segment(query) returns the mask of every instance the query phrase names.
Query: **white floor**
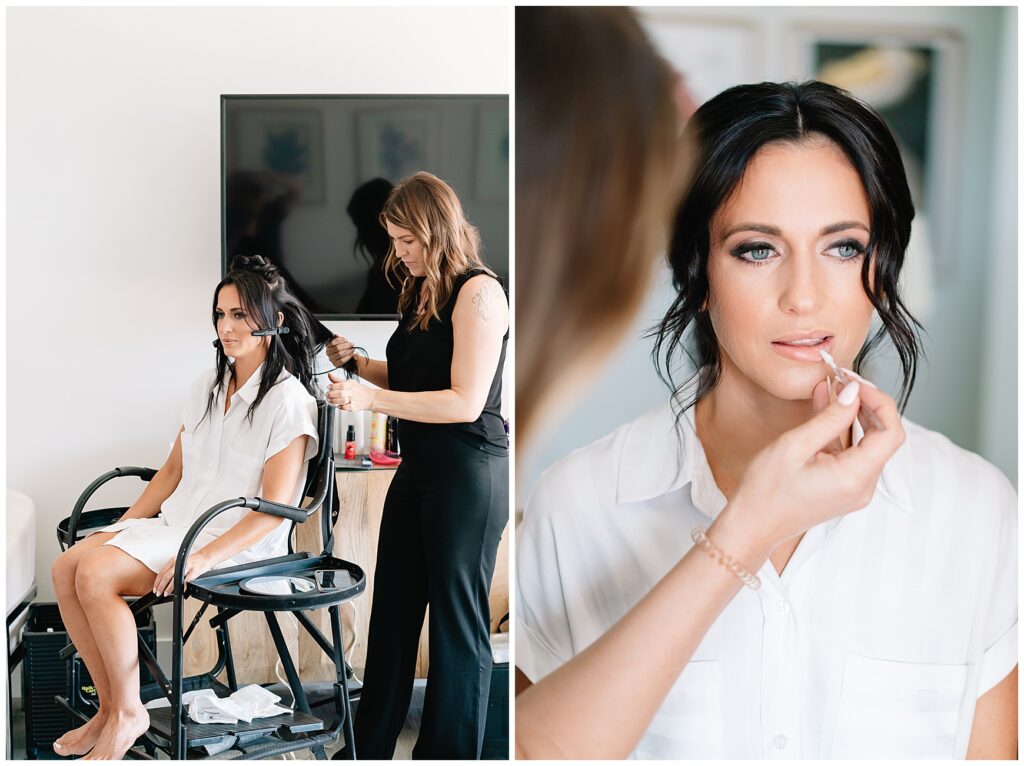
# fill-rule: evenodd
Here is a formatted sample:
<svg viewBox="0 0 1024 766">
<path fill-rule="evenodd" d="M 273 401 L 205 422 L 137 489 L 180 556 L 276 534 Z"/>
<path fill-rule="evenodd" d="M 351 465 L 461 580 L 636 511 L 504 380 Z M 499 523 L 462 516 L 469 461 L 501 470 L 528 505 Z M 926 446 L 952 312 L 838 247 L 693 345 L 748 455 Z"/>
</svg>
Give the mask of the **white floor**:
<svg viewBox="0 0 1024 766">
<path fill-rule="evenodd" d="M 395 760 L 410 760 L 419 730 L 425 691 L 425 680 L 417 680 L 415 683 L 408 716 L 398 741 L 394 756 Z M 25 722 L 19 699 L 15 697 L 14 704 L 13 727 L 13 759 L 18 760 L 25 759 Z M 306 750 L 287 756 L 299 759 L 313 759 L 310 751 Z M 343 743 L 339 742 L 337 746 L 328 749 L 328 756 L 332 755 Z"/>
</svg>

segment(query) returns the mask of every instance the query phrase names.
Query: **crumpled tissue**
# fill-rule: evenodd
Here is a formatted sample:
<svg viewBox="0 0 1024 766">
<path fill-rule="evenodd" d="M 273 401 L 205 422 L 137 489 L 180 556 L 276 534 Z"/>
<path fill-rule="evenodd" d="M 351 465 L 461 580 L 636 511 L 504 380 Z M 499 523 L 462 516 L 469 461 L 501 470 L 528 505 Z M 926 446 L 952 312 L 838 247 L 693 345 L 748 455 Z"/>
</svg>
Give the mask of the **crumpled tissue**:
<svg viewBox="0 0 1024 766">
<path fill-rule="evenodd" d="M 218 698 L 212 689 L 202 690 L 188 701 L 188 714 L 190 719 L 200 724 L 236 723 L 240 720 L 250 723 L 253 719 L 291 713 L 290 709 L 276 705 L 281 697 L 258 685 L 253 684 L 244 687 L 225 698 Z"/>
</svg>

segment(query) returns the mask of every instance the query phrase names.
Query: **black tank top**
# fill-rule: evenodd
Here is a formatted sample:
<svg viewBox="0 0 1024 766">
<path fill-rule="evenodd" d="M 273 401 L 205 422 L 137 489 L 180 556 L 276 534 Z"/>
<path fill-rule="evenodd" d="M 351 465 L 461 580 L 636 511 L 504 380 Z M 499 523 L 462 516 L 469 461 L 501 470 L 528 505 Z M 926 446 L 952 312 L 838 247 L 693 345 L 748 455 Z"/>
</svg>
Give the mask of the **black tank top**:
<svg viewBox="0 0 1024 766">
<path fill-rule="evenodd" d="M 454 346 L 452 316 L 459 292 L 466 281 L 475 276 L 489 273 L 482 269 L 471 269 L 458 277 L 454 283 L 452 293 L 445 305 L 438 310 L 439 318 L 432 318 L 426 330 L 414 326 L 414 311 L 407 311 L 387 344 L 388 384 L 391 390 L 410 392 L 444 390 L 451 388 L 451 368 Z M 430 424 L 406 420 L 400 420 L 399 433 L 400 444 L 405 436 L 411 436 L 419 443 L 424 443 L 418 436 L 426 436 L 431 429 L 444 429 L 480 450 L 493 454 L 508 455 L 508 443 L 500 411 L 501 403 L 502 375 L 509 334 L 507 330 L 502 341 L 501 352 L 484 407 L 479 417 L 470 423 Z M 418 297 L 423 278 L 417 278 L 414 295 Z"/>
</svg>

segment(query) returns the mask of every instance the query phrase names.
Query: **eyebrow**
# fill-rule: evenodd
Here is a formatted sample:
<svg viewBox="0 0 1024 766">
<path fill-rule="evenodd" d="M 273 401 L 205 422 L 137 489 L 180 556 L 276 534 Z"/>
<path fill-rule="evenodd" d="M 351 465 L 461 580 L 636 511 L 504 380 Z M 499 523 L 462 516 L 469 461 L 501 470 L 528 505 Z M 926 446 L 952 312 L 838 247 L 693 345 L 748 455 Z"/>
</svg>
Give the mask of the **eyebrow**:
<svg viewBox="0 0 1024 766">
<path fill-rule="evenodd" d="M 238 307 L 234 307 L 226 309 L 222 308 L 218 305 L 216 308 L 217 311 L 240 311 L 244 313 L 245 309 Z"/>
<path fill-rule="evenodd" d="M 723 239 L 742 231 L 753 231 L 767 234 L 775 236 L 780 236 L 783 232 L 777 227 L 764 224 L 752 223 L 742 223 L 727 230 L 723 235 Z M 820 232 L 821 236 L 827 235 L 854 228 L 858 228 L 870 233 L 870 229 L 862 223 L 857 221 L 843 221 L 824 227 Z"/>
</svg>

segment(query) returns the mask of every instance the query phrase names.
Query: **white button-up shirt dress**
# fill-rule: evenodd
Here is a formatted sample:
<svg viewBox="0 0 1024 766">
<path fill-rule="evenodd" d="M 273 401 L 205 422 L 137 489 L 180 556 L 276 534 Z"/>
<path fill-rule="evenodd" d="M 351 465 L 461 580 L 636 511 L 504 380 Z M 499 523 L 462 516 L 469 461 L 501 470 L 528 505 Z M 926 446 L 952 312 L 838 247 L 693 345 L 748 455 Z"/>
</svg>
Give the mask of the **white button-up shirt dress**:
<svg viewBox="0 0 1024 766">
<path fill-rule="evenodd" d="M 667 696 L 632 758 L 962 758 L 967 750 L 977 698 L 1001 681 L 1017 664 L 1017 500 L 1012 486 L 996 468 L 940 435 L 904 420 L 907 440 L 887 464 L 868 507 L 808 530 L 780 577 L 769 560 L 760 570 L 761 589 L 743 588 L 713 624 Z M 727 503 L 714 481 L 694 427 L 692 408 L 681 417 L 678 436 L 668 407 L 637 419 L 562 460 L 543 475 L 529 501 L 517 534 L 517 609 L 516 664 L 535 683 L 591 644 L 638 602 L 691 549 L 691 529 L 709 524 Z"/>
<path fill-rule="evenodd" d="M 290 504 L 300 503 L 309 461 L 318 452 L 317 403 L 297 379 L 283 371 L 276 385 L 271 387 L 249 420 L 246 413 L 258 394 L 263 365 L 233 394 L 229 412 L 225 415 L 226 380 L 207 415 L 207 402 L 216 374 L 214 369 L 201 374 L 192 384 L 191 393 L 182 414 L 184 429 L 181 436 L 183 466 L 181 482 L 164 502 L 157 517 L 122 521 L 97 531 L 119 533 L 104 544 L 119 547 L 157 573 L 175 557 L 188 530 L 201 515 L 215 505 L 229 499 L 260 496 L 265 462 L 302 435 L 308 435 L 304 466 Z M 285 520 L 256 544 L 219 564 L 220 568 L 286 554 L 291 522 Z M 197 551 L 252 512 L 238 507 L 221 514 L 206 527 L 192 547 Z"/>
</svg>

